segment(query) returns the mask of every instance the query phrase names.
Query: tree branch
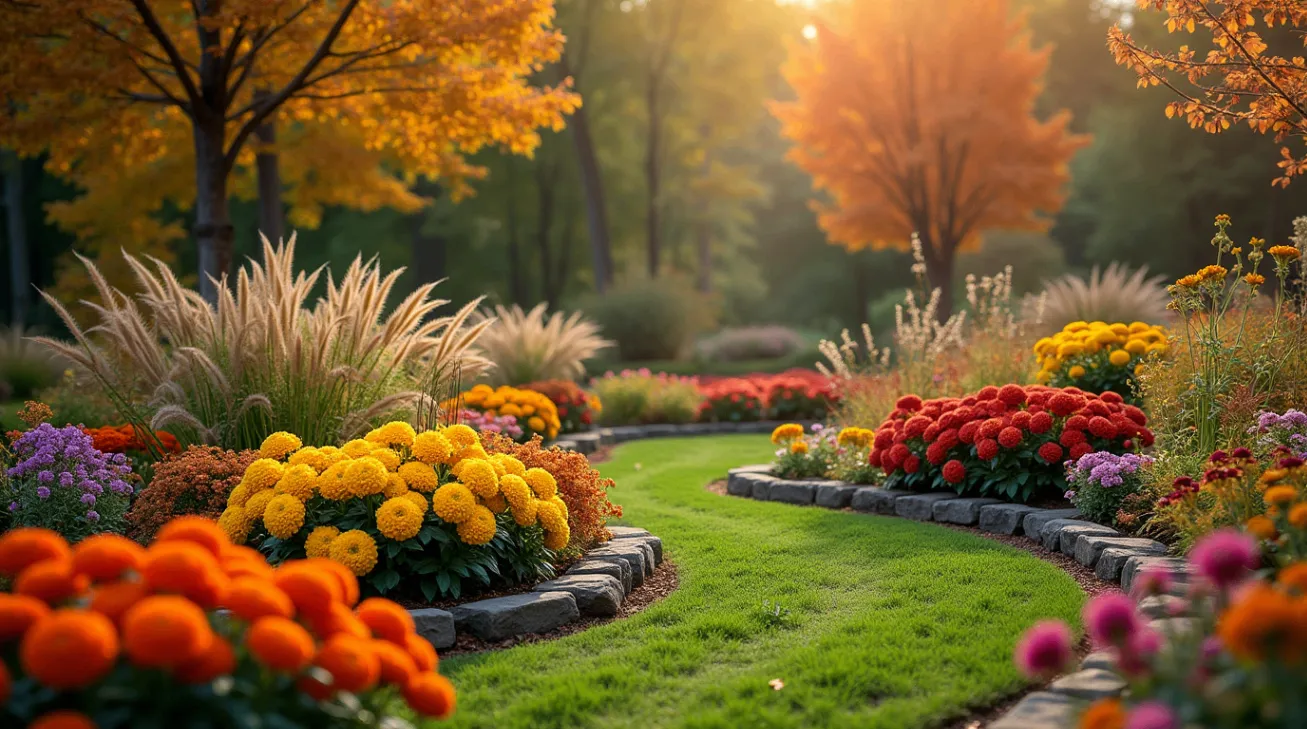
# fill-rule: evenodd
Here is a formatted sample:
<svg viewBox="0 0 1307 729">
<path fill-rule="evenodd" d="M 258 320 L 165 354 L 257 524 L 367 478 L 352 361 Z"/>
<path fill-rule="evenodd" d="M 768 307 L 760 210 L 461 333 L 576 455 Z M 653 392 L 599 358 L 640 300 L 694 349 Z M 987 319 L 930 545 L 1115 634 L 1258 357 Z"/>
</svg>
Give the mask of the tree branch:
<svg viewBox="0 0 1307 729">
<path fill-rule="evenodd" d="M 193 109 L 198 109 L 203 100 L 188 70 L 188 66 L 175 45 L 150 8 L 146 0 L 131 0 L 146 27 L 160 45 L 175 70 Z"/>
</svg>

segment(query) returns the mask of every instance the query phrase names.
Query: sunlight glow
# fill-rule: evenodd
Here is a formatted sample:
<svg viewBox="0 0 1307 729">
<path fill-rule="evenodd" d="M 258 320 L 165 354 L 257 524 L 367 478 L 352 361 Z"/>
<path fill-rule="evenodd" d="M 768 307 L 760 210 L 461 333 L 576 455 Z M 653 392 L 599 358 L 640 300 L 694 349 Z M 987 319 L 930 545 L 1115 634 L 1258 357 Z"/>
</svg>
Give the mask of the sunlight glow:
<svg viewBox="0 0 1307 729">
<path fill-rule="evenodd" d="M 802 30 L 802 34 L 805 39 L 812 40 L 816 39 L 818 32 L 817 27 L 812 24 L 807 24 Z"/>
</svg>

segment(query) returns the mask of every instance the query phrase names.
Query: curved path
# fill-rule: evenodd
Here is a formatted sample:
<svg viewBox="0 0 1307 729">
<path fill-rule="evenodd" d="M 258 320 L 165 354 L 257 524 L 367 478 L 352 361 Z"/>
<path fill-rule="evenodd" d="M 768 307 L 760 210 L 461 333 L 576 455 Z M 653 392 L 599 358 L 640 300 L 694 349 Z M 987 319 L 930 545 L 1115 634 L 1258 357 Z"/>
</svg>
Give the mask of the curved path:
<svg viewBox="0 0 1307 729">
<path fill-rule="evenodd" d="M 703 487 L 736 465 L 766 461 L 773 447 L 763 435 L 733 435 L 641 441 L 620 446 L 600 470 L 618 481 L 611 498 L 627 510 L 624 522 L 656 532 L 679 569 L 680 589 L 633 617 L 559 639 L 497 652 L 449 658 L 441 666 L 459 690 L 456 718 L 437 726 L 518 729 L 637 727 L 867 727 L 902 728 L 939 726 L 1019 690 L 1024 684 L 1010 663 L 1012 646 L 1025 628 L 1040 618 L 1059 617 L 1075 623 L 1084 596 L 1071 576 L 1025 552 L 944 527 L 905 520 L 731 498 L 709 492 Z"/>
</svg>

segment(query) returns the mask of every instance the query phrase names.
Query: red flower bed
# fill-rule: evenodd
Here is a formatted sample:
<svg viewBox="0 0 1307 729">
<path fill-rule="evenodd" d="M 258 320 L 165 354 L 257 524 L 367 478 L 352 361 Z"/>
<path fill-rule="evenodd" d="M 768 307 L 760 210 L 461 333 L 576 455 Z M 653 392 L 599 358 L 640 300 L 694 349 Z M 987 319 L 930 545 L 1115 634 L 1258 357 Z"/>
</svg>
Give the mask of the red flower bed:
<svg viewBox="0 0 1307 729">
<path fill-rule="evenodd" d="M 778 374 L 752 374 L 741 377 L 699 377 L 699 385 L 705 399 L 700 416 L 701 420 L 742 421 L 770 419 L 779 420 L 823 420 L 839 398 L 830 380 L 816 371 L 797 368 Z M 760 406 L 755 406 L 751 398 L 760 399 Z"/>
<path fill-rule="evenodd" d="M 1096 451 L 1125 452 L 1154 442 L 1143 412 L 1112 392 L 1096 395 L 1073 388 L 1010 385 L 986 387 L 970 397 L 926 400 L 912 394 L 899 398 L 893 411 L 877 430 L 870 461 L 890 477 L 886 487 L 922 490 L 953 488 L 957 493 L 1029 501 L 1032 497 L 1061 495 L 1067 487 L 1062 463 Z"/>
<path fill-rule="evenodd" d="M 562 433 L 572 433 L 588 430 L 598 417 L 600 405 L 598 398 L 588 394 L 576 383 L 568 380 L 544 380 L 521 385 L 520 389 L 531 390 L 543 394 L 556 404 Z"/>
<path fill-rule="evenodd" d="M 766 393 L 763 388 L 749 379 L 739 378 L 730 378 L 699 385 L 700 392 L 703 398 L 698 419 L 706 421 L 737 422 L 762 420 L 766 411 Z"/>
<path fill-rule="evenodd" d="M 103 453 L 147 452 L 149 448 L 131 423 L 118 426 L 104 426 L 96 428 L 83 428 L 83 432 L 92 437 L 93 447 Z M 163 431 L 155 431 L 155 437 L 165 453 L 178 453 L 182 450 L 176 436 Z"/>
</svg>

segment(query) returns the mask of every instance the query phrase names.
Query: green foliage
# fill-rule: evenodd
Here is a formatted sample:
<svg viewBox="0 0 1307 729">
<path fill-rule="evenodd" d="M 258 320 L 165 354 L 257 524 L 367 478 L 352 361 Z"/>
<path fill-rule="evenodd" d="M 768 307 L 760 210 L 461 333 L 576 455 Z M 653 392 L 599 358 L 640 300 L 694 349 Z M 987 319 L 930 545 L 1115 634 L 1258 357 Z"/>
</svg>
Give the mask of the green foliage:
<svg viewBox="0 0 1307 729">
<path fill-rule="evenodd" d="M 67 362 L 44 347 L 27 339 L 32 334 L 21 327 L 6 328 L 0 327 L 0 395 L 21 401 L 30 398 L 38 391 L 54 384 L 67 366 Z"/>
<path fill-rule="evenodd" d="M 647 279 L 630 282 L 602 296 L 591 299 L 584 308 L 599 325 L 604 336 L 614 341 L 623 360 L 635 362 L 676 358 L 685 352 L 692 338 L 703 324 L 703 303 L 690 288 L 678 280 L 665 278 L 656 280 Z"/>
<path fill-rule="evenodd" d="M 52 423 L 58 425 L 72 424 L 93 427 L 119 422 L 123 420 L 114 404 L 96 384 L 89 374 L 79 375 L 69 369 L 54 385 L 40 392 L 39 399 L 50 407 L 53 413 Z"/>
<path fill-rule="evenodd" d="M 627 370 L 619 374 L 609 373 L 592 381 L 592 388 L 602 403 L 601 424 L 609 426 L 648 423 L 689 423 L 696 419 L 702 399 L 699 389 L 693 380 L 663 373 L 654 375 L 646 370 L 633 371 Z"/>
</svg>

